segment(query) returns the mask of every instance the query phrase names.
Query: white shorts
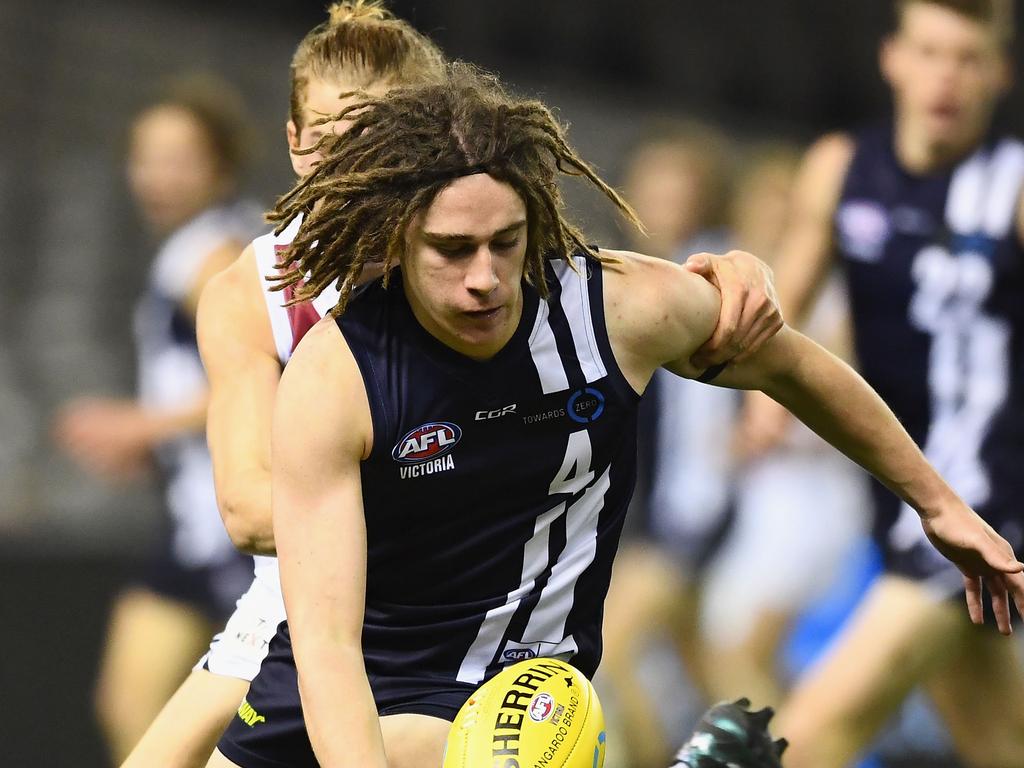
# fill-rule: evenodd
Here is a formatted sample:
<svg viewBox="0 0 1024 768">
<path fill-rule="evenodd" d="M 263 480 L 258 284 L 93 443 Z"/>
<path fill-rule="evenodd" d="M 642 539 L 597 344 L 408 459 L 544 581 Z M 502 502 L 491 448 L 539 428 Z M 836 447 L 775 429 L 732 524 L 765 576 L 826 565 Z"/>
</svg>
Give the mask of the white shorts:
<svg viewBox="0 0 1024 768">
<path fill-rule="evenodd" d="M 870 504 L 865 473 L 836 452 L 790 450 L 770 455 L 749 466 L 738 476 L 735 525 L 707 571 L 702 609 L 702 623 L 706 636 L 719 647 L 732 647 L 745 641 L 761 613 L 795 614 L 828 590 L 855 543 L 868 531 Z"/>
<path fill-rule="evenodd" d="M 195 670 L 205 669 L 214 674 L 251 681 L 257 674 L 269 648 L 269 644 L 281 622 L 285 619 L 285 611 L 276 564 L 273 568 L 257 568 L 253 582 L 249 588 L 236 603 L 236 609 L 227 622 L 225 628 L 212 639 L 209 650 L 195 666 Z"/>
</svg>

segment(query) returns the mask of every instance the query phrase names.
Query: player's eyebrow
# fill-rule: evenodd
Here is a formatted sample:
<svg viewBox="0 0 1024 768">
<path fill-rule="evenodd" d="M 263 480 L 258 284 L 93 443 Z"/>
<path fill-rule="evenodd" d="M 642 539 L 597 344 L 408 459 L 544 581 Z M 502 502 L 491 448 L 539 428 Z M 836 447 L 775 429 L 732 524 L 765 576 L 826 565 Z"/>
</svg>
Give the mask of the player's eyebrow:
<svg viewBox="0 0 1024 768">
<path fill-rule="evenodd" d="M 422 237 L 435 243 L 442 243 L 440 244 L 453 243 L 474 242 L 478 239 L 471 235 L 456 233 L 435 233 L 424 231 Z M 522 219 L 487 236 L 482 240 L 487 241 L 506 235 L 509 235 L 527 225 L 527 221 Z"/>
</svg>

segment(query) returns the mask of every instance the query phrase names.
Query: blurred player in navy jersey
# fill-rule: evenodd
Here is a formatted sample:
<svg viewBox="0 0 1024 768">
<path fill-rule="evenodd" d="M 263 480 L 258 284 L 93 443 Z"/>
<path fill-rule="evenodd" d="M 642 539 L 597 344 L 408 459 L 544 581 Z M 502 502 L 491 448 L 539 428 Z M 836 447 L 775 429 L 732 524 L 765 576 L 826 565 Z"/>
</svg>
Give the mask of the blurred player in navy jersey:
<svg viewBox="0 0 1024 768">
<path fill-rule="evenodd" d="M 807 154 L 798 187 L 797 214 L 777 266 L 782 300 L 791 319 L 800 318 L 832 263 L 842 262 L 849 281 L 857 363 L 868 382 L 874 385 L 949 484 L 1015 546 L 1021 546 L 1024 524 L 1020 506 L 1024 483 L 1022 358 L 1024 341 L 1024 144 L 993 129 L 993 113 L 1010 83 L 1011 7 L 1001 0 L 897 0 L 895 33 L 881 47 L 881 67 L 894 96 L 895 115 L 852 133 L 825 136 Z M 922 683 L 948 728 L 960 755 L 971 766 L 1017 766 L 1024 760 L 1024 669 L 1015 644 L 969 622 L 958 605 L 966 588 L 961 574 L 939 558 L 919 529 L 913 511 L 879 486 L 875 486 L 875 533 L 887 567 L 827 658 L 799 686 L 780 717 L 780 728 L 793 742 L 787 764 L 796 768 L 829 768 L 847 765 L 866 745 L 914 685 Z M 778 410 L 760 400 L 752 404 L 747 433 L 751 446 L 770 443 Z M 972 617 L 980 621 L 982 583 L 972 578 L 966 584 Z M 1000 629 L 1010 631 L 1005 604 L 994 607 Z M 987 586 L 999 595 L 1004 579 L 994 577 Z"/>
<path fill-rule="evenodd" d="M 454 64 L 440 83 L 398 89 L 353 104 L 335 118 L 350 121 L 344 134 L 328 136 L 319 165 L 279 203 L 271 219 L 283 225 L 305 216 L 283 259 L 281 285 L 308 301 L 333 284 L 340 288 L 334 310 L 307 333 L 283 373 L 275 404 L 272 473 L 274 531 L 288 616 L 209 766 L 345 766 L 401 768 L 439 764 L 451 720 L 480 683 L 514 660 L 539 656 L 564 657 L 592 676 L 600 657 L 602 605 L 636 470 L 636 406 L 653 372 L 662 365 L 682 376 L 768 391 L 886 482 L 922 515 L 921 524 L 940 549 L 970 575 L 1005 581 L 1024 608 L 1024 573 L 1011 548 L 953 493 L 927 462 L 878 397 L 850 368 L 769 314 L 751 331 L 746 358 L 709 369 L 693 360 L 719 326 L 722 298 L 707 281 L 665 260 L 592 248 L 564 215 L 558 184 L 561 174 L 582 175 L 635 224 L 633 211 L 568 145 L 563 129 L 542 103 L 512 97 L 492 78 L 465 64 Z M 367 264 L 379 265 L 384 277 L 358 286 Z M 1006 619 L 1006 588 L 993 594 Z"/>
<path fill-rule="evenodd" d="M 236 93 L 216 79 L 196 76 L 173 83 L 166 94 L 140 112 L 132 123 L 127 168 L 129 185 L 142 217 L 159 245 L 134 317 L 138 356 L 138 399 L 84 398 L 66 404 L 56 422 L 56 439 L 71 458 L 92 474 L 117 482 L 133 479 L 154 460 L 164 486 L 168 517 L 160 554 L 148 563 L 145 574 L 117 598 L 110 621 L 96 695 L 98 714 L 115 761 L 121 762 L 174 689 L 182 682 L 213 629 L 224 621 L 247 582 L 250 560 L 235 550 L 222 525 L 213 488 L 211 462 L 204 437 L 207 385 L 196 344 L 195 314 L 200 294 L 208 279 L 229 264 L 260 225 L 260 207 L 237 199 L 237 184 L 244 157 L 246 122 Z"/>
</svg>

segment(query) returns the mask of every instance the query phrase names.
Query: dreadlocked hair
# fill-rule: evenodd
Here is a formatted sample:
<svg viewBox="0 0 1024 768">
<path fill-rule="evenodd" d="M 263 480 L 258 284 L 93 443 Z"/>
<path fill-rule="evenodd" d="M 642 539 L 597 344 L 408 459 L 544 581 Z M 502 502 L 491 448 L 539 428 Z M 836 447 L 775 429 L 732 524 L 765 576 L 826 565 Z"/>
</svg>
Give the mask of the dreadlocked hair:
<svg viewBox="0 0 1024 768">
<path fill-rule="evenodd" d="M 335 283 L 341 294 L 332 314 L 341 315 L 366 263 L 383 263 L 384 285 L 404 254 L 408 227 L 416 216 L 427 209 L 441 191 L 459 177 L 481 172 L 510 185 L 523 200 L 528 214 L 524 277 L 546 299 L 548 295 L 543 262 L 583 251 L 596 255 L 579 228 L 566 219 L 558 175 L 582 177 L 600 190 L 629 222 L 643 230 L 634 211 L 567 142 L 564 128 L 542 102 L 517 98 L 507 93 L 495 77 L 467 63 L 449 63 L 440 82 L 396 88 L 376 99 L 365 94 L 330 119 L 348 122 L 345 133 L 325 136 L 314 149 L 324 156 L 314 170 L 282 197 L 267 217 L 281 231 L 298 215 L 305 217 L 296 236 L 280 262 L 277 289 L 295 286 L 293 303 L 310 300 Z"/>
</svg>

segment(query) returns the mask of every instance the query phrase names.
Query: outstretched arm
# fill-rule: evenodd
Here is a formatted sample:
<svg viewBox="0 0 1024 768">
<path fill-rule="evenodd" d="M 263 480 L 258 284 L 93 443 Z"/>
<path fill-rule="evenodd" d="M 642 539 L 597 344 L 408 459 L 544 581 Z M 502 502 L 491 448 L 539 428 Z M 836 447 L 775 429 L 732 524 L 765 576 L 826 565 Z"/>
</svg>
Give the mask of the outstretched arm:
<svg viewBox="0 0 1024 768">
<path fill-rule="evenodd" d="M 1024 614 L 1024 565 L 1018 562 L 1010 545 L 964 503 L 932 467 L 881 398 L 848 365 L 796 331 L 785 328 L 747 361 L 727 367 L 715 381 L 717 385 L 760 390 L 792 412 L 813 430 L 876 477 L 919 513 L 925 532 L 937 549 L 964 573 L 970 615 L 975 622 L 982 622 L 982 581 L 991 591 L 999 631 L 1010 634 L 1009 593 L 1014 597 L 1019 613 Z M 693 370 L 670 362 L 666 367 L 683 375 L 693 375 Z M 705 300 L 713 304 L 718 298 L 705 291 Z"/>
<path fill-rule="evenodd" d="M 308 733 L 320 765 L 329 768 L 387 768 L 376 708 L 365 670 L 361 646 L 366 574 L 366 533 L 360 487 L 360 461 L 368 453 L 372 435 L 369 408 L 359 371 L 333 320 L 327 318 L 305 336 L 282 377 L 275 409 L 273 429 L 273 514 L 283 590 L 298 674 L 300 695 Z"/>
<path fill-rule="evenodd" d="M 794 330 L 785 328 L 746 361 L 730 365 L 715 378 L 716 385 L 761 390 L 786 407 L 811 428 L 874 475 L 920 513 L 925 531 L 936 547 L 965 573 L 971 619 L 981 621 L 981 584 L 983 579 L 992 593 L 998 626 L 1005 634 L 1010 631 L 1008 589 L 1024 616 L 1024 566 L 1018 563 L 1009 544 L 962 502 L 929 464 L 880 397 L 850 367 Z M 719 308 L 719 295 L 710 285 L 672 265 L 634 255 L 620 254 L 619 266 L 606 268 L 606 315 L 616 357 L 627 378 L 641 392 L 654 368 L 662 366 L 684 377 L 699 378 L 708 372 L 693 366 L 690 356 L 713 332 Z"/>
</svg>

